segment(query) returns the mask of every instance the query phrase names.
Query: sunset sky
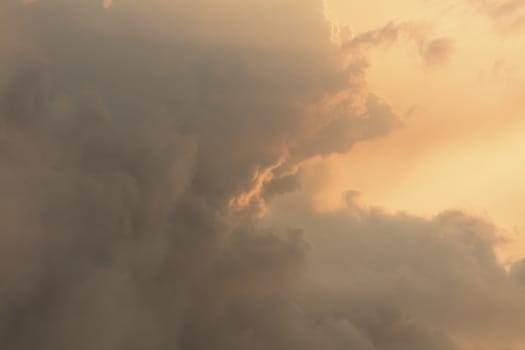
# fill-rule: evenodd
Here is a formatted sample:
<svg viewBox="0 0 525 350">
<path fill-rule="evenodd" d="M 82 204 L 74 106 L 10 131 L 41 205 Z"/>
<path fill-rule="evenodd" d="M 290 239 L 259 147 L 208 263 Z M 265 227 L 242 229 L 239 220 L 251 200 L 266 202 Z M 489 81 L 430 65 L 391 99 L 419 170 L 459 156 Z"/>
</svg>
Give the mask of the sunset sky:
<svg viewBox="0 0 525 350">
<path fill-rule="evenodd" d="M 372 1 L 364 2 L 327 0 L 327 12 L 332 20 L 352 35 L 380 29 L 392 22 L 419 22 L 435 35 L 449 39 L 452 47 L 448 61 L 428 67 L 417 56 L 417 47 L 406 38 L 370 51 L 369 89 L 387 101 L 403 120 L 403 127 L 382 140 L 376 140 L 357 145 L 352 152 L 332 157 L 316 165 L 324 176 L 316 179 L 316 205 L 323 210 L 332 210 L 344 205 L 340 192 L 349 189 L 360 191 L 370 204 L 382 206 L 394 211 L 400 210 L 427 216 L 447 208 L 460 209 L 489 218 L 506 230 L 513 240 L 524 240 L 522 233 L 525 228 L 523 205 L 525 198 L 525 185 L 521 179 L 525 178 L 525 122 L 524 116 L 525 80 L 524 52 L 525 28 L 517 25 L 521 19 L 525 26 L 524 1 L 446 1 L 437 3 L 428 1 Z M 515 242 L 504 247 L 518 258 L 525 252 L 525 243 Z M 508 6 L 508 11 L 494 16 L 489 9 Z"/>
<path fill-rule="evenodd" d="M 0 0 L 0 350 L 523 350 L 525 346 L 525 163 L 525 0 L 366 0 Z"/>
</svg>

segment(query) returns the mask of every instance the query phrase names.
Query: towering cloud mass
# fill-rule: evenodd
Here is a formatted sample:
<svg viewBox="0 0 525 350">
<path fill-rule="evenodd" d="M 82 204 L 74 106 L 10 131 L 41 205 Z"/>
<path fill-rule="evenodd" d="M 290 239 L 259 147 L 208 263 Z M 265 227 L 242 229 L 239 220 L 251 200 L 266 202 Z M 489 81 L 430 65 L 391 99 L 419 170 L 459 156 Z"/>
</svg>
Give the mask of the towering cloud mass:
<svg viewBox="0 0 525 350">
<path fill-rule="evenodd" d="M 400 124 L 389 106 L 366 90 L 366 66 L 359 60 L 345 60 L 346 51 L 330 42 L 331 27 L 323 15 L 321 0 L 192 1 L 132 0 L 117 2 L 107 9 L 95 0 L 45 0 L 24 3 L 8 0 L 0 4 L 0 192 L 0 347 L 12 350 L 231 349 L 456 349 L 458 344 L 485 336 L 488 342 L 521 342 L 523 267 L 517 264 L 509 276 L 493 258 L 494 227 L 459 213 L 448 213 L 431 220 L 361 209 L 350 198 L 348 210 L 330 217 L 303 211 L 283 213 L 271 223 L 259 221 L 271 199 L 298 189 L 298 170 L 307 159 L 349 151 L 356 142 L 382 136 Z M 442 60 L 450 45 L 443 40 L 424 41 L 421 47 L 425 60 Z M 381 34 L 366 34 L 350 46 Z"/>
</svg>

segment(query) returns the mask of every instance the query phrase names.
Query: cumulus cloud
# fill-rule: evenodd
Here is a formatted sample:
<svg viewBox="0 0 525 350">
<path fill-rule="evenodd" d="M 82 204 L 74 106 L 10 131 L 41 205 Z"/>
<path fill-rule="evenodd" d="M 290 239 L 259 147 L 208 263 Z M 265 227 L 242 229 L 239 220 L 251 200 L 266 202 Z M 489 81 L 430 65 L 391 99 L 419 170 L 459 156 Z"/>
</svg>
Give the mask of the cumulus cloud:
<svg viewBox="0 0 525 350">
<path fill-rule="evenodd" d="M 305 257 L 305 244 L 295 231 L 269 232 L 256 228 L 252 222 L 264 203 L 264 194 L 281 192 L 291 169 L 306 158 L 347 149 L 365 137 L 385 135 L 396 116 L 389 111 L 357 111 L 344 103 L 353 95 L 368 95 L 363 86 L 354 86 L 349 82 L 363 71 L 343 67 L 340 51 L 329 42 L 330 26 L 321 15 L 322 5 L 319 1 L 227 2 L 197 1 L 174 3 L 162 1 L 126 1 L 106 12 L 96 1 L 47 0 L 32 3 L 2 2 L 2 14 L 8 20 L 1 35 L 11 40 L 2 42 L 0 109 L 1 137 L 1 235 L 0 344 L 8 349 L 156 349 L 243 348 L 247 346 L 285 348 L 307 344 L 300 328 L 294 336 L 278 325 L 297 315 L 286 292 Z M 336 143 L 315 137 L 336 122 L 348 130 L 359 124 L 359 131 L 341 130 L 343 138 Z M 329 142 L 321 151 L 300 151 L 310 145 Z M 223 324 L 224 332 L 214 331 L 218 324 Z"/>
<path fill-rule="evenodd" d="M 366 207 L 358 203 L 358 195 L 352 192 L 347 197 L 348 207 L 333 213 L 316 214 L 303 206 L 287 211 L 277 209 L 266 219 L 268 224 L 280 226 L 300 224 L 305 227 L 304 237 L 311 244 L 306 283 L 311 283 L 307 289 L 314 294 L 304 303 L 315 306 L 313 310 L 322 314 L 321 319 L 344 320 L 362 331 L 378 349 L 434 348 L 439 349 L 489 349 L 508 346 L 519 350 L 524 342 L 523 332 L 525 301 L 523 293 L 523 262 L 517 262 L 508 273 L 497 260 L 494 250 L 500 240 L 500 234 L 495 226 L 486 220 L 455 211 L 444 212 L 432 218 L 423 218 L 401 213 L 389 213 L 377 207 Z"/>
<path fill-rule="evenodd" d="M 0 111 L 0 346 L 9 350 L 132 349 L 361 349 L 366 350 L 457 349 L 457 339 L 484 332 L 493 323 L 469 319 L 468 313 L 486 301 L 479 315 L 494 310 L 497 322 L 522 321 L 516 310 L 506 316 L 511 304 L 519 311 L 521 298 L 513 288 L 519 278 L 509 279 L 492 254 L 494 227 L 460 214 L 447 214 L 432 220 L 386 214 L 351 206 L 350 212 L 324 216 L 304 212 L 296 219 L 288 212 L 277 226 L 258 219 L 267 201 L 299 188 L 298 175 L 302 163 L 312 158 L 349 151 L 357 142 L 383 136 L 400 124 L 393 110 L 366 87 L 366 62 L 358 60 L 346 64 L 343 51 L 329 41 L 331 29 L 322 14 L 321 0 L 222 1 L 198 0 L 176 2 L 131 0 L 117 3 L 108 12 L 95 0 L 43 0 L 32 3 L 9 1 L 0 3 L 1 30 Z M 430 55 L 441 56 L 443 44 L 428 41 Z M 500 326 L 488 336 L 505 334 Z M 509 325 L 507 334 L 520 338 Z"/>
</svg>

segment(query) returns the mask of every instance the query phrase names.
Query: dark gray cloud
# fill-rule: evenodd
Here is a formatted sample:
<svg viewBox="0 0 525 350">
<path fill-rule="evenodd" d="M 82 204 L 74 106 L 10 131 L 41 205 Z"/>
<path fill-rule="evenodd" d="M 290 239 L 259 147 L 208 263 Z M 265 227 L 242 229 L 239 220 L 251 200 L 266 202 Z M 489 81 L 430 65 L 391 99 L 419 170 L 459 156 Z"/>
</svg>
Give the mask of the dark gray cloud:
<svg viewBox="0 0 525 350">
<path fill-rule="evenodd" d="M 495 288 L 482 290 L 476 282 L 498 282 L 505 294 L 513 283 L 492 257 L 492 227 L 460 215 L 446 215 L 432 221 L 363 211 L 356 207 L 344 215 L 322 216 L 304 212 L 295 221 L 293 212 L 285 212 L 280 228 L 270 229 L 256 218 L 265 201 L 299 188 L 297 170 L 306 159 L 346 152 L 357 142 L 385 135 L 400 123 L 389 106 L 366 90 L 366 62 L 358 60 L 344 66 L 341 50 L 329 42 L 330 29 L 322 15 L 321 0 L 257 1 L 137 1 L 117 2 L 107 11 L 96 1 L 45 0 L 29 4 L 12 1 L 0 3 L 2 17 L 0 89 L 0 347 L 12 350 L 219 349 L 440 349 L 456 349 L 454 337 L 485 329 L 481 319 L 472 324 L 466 315 L 475 307 L 454 308 L 462 301 L 468 301 L 464 289 L 480 295 L 480 301 L 500 300 Z M 447 324 L 444 308 L 451 307 L 458 320 Z M 328 233 L 344 228 L 349 232 L 363 232 L 346 237 Z M 506 304 L 491 303 L 503 321 Z M 429 297 L 428 290 L 451 300 Z M 445 288 L 458 281 L 460 288 Z M 425 303 L 427 297 L 439 304 Z"/>
<path fill-rule="evenodd" d="M 288 291 L 305 258 L 305 244 L 295 232 L 269 232 L 254 227 L 250 213 L 264 203 L 260 192 L 280 191 L 277 187 L 263 191 L 264 183 L 287 172 L 306 157 L 316 156 L 315 151 L 301 156 L 298 151 L 329 124 L 333 116 L 321 113 L 328 98 L 349 89 L 349 77 L 362 72 L 343 69 L 339 51 L 328 42 L 329 26 L 321 15 L 322 4 L 318 1 L 252 2 L 227 1 L 219 6 L 212 1 L 190 1 L 173 4 L 162 1 L 129 1 L 105 10 L 95 1 L 46 0 L 29 4 L 3 1 L 1 14 L 10 21 L 3 23 L 2 59 L 0 102 L 0 140 L 1 232 L 0 345 L 10 349 L 197 349 L 213 347 L 222 349 L 303 347 L 308 342 L 301 327 L 292 335 L 284 326 L 293 326 L 297 315 Z M 395 115 L 370 115 L 361 123 L 362 132 L 380 136 L 389 130 L 370 131 Z M 238 209 L 244 212 L 232 215 L 231 202 L 238 197 L 247 198 Z M 360 117 L 351 110 L 340 111 L 336 119 L 355 119 Z M 349 135 L 340 143 L 347 148 L 362 138 Z M 318 111 L 307 124 L 305 120 L 308 108 Z M 336 143 L 322 153 L 343 150 Z"/>
</svg>

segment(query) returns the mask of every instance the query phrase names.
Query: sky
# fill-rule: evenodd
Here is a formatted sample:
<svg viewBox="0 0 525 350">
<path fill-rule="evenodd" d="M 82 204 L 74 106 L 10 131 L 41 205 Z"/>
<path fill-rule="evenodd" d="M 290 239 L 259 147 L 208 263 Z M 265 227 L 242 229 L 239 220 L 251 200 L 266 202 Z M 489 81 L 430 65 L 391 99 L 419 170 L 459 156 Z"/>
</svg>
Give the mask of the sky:
<svg viewBox="0 0 525 350">
<path fill-rule="evenodd" d="M 525 0 L 460 0 L 438 3 L 425 0 L 176 0 L 3 0 L 0 4 L 0 283 L 0 347 L 12 350 L 267 350 L 519 350 L 525 348 L 525 220 L 521 214 L 525 191 L 525 122 L 523 118 Z"/>
<path fill-rule="evenodd" d="M 519 256 L 524 247 L 522 235 L 525 224 L 522 213 L 525 188 L 520 180 L 524 175 L 525 125 L 523 121 L 523 94 L 524 74 L 522 45 L 525 32 L 517 24 L 522 19 L 523 3 L 519 1 L 453 1 L 436 3 L 427 1 L 398 1 L 394 4 L 386 1 L 355 2 L 328 0 L 328 10 L 336 22 L 349 28 L 350 33 L 360 33 L 383 27 L 392 22 L 421 22 L 437 35 L 449 38 L 454 45 L 447 62 L 438 66 L 428 67 L 414 59 L 416 50 L 411 43 L 403 42 L 379 48 L 372 53 L 369 81 L 370 87 L 389 102 L 397 113 L 403 116 L 404 127 L 383 140 L 360 145 L 351 153 L 331 159 L 321 166 L 328 175 L 320 188 L 325 194 L 320 196 L 318 205 L 328 211 L 343 204 L 338 192 L 344 187 L 359 190 L 372 203 L 390 208 L 429 216 L 445 208 L 456 208 L 488 217 L 506 230 L 515 243 L 505 248 L 505 255 Z"/>
</svg>

